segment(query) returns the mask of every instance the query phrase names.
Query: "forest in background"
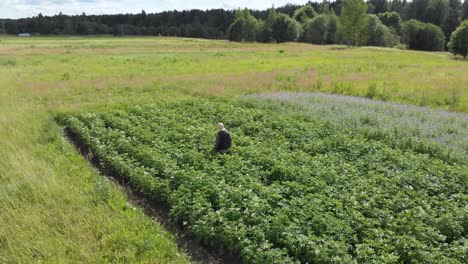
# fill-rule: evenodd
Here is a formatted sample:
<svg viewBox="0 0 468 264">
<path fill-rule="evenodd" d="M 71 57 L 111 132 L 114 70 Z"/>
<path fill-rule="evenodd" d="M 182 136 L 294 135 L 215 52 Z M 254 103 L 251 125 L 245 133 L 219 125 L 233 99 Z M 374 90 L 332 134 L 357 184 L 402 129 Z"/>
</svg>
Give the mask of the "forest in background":
<svg viewBox="0 0 468 264">
<path fill-rule="evenodd" d="M 170 36 L 216 39 L 229 39 L 235 41 L 277 42 L 298 41 L 320 44 L 338 44 L 397 47 L 421 50 L 448 50 L 451 35 L 460 24 L 468 18 L 468 1 L 454 0 L 416 0 L 409 2 L 405 0 L 369 0 L 365 3 L 361 0 L 339 0 L 335 1 L 311 2 L 305 5 L 290 4 L 266 10 L 229 10 L 219 9 L 203 10 L 167 11 L 156 13 L 147 13 L 143 10 L 138 14 L 88 15 L 67 15 L 60 13 L 53 16 L 45 16 L 41 14 L 28 18 L 4 20 L 4 33 L 11 34 L 28 33 L 42 35 L 131 35 Z M 347 21 L 352 26 L 346 29 L 342 13 L 346 1 L 353 5 Z M 360 12 L 370 14 L 353 20 L 353 16 Z"/>
</svg>

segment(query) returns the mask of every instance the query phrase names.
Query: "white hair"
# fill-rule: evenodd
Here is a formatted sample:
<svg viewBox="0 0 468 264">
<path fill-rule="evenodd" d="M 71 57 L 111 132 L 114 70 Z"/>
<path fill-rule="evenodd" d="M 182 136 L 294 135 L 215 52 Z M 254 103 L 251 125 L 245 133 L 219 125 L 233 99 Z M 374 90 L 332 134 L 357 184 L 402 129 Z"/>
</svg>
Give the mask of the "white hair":
<svg viewBox="0 0 468 264">
<path fill-rule="evenodd" d="M 221 131 L 225 129 L 224 124 L 222 123 L 218 123 L 219 130 L 221 130 Z"/>
</svg>

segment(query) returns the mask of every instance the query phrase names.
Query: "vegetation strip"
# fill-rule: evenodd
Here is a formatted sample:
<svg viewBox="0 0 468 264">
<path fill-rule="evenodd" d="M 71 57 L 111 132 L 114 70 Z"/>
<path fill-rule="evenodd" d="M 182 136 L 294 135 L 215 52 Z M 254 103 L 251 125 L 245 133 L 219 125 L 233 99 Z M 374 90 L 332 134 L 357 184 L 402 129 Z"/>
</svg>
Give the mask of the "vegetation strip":
<svg viewBox="0 0 468 264">
<path fill-rule="evenodd" d="M 466 169 L 465 165 L 449 164 L 436 157 L 406 149 L 391 148 L 385 141 L 367 138 L 360 132 L 343 134 L 337 124 L 285 114 L 268 105 L 228 101 L 216 102 L 201 99 L 187 102 L 138 107 L 94 113 L 76 114 L 59 116 L 58 120 L 74 133 L 78 134 L 106 168 L 111 168 L 126 178 L 143 193 L 168 202 L 172 219 L 184 226 L 204 243 L 226 246 L 229 251 L 239 252 L 247 263 L 270 263 L 323 262 L 331 263 L 372 262 L 398 263 L 410 261 L 464 263 L 467 231 L 466 220 Z M 219 121 L 223 121 L 233 134 L 234 144 L 231 155 L 221 155 L 211 152 L 215 125 Z"/>
<path fill-rule="evenodd" d="M 148 195 L 134 188 L 132 182 L 117 173 L 110 168 L 103 167 L 98 157 L 92 155 L 90 148 L 88 148 L 79 135 L 72 132 L 68 129 L 65 129 L 65 135 L 80 153 L 85 158 L 91 162 L 103 175 L 108 177 L 112 180 L 117 182 L 123 189 L 130 199 L 135 205 L 144 209 L 145 213 L 151 217 L 155 221 L 176 236 L 177 244 L 181 249 L 186 250 L 192 261 L 208 264 L 230 264 L 241 263 L 240 256 L 236 256 L 227 252 L 217 252 L 215 248 L 210 248 L 202 245 L 195 239 L 191 237 L 179 226 L 172 222 L 169 216 L 169 211 L 168 204 L 164 201 L 156 200 Z"/>
</svg>

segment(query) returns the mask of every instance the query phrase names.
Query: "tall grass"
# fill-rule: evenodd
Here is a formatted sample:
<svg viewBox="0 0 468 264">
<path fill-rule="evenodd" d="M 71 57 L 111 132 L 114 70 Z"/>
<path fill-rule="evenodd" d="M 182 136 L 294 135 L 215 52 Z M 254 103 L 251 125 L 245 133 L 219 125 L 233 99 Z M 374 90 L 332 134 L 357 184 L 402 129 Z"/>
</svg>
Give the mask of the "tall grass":
<svg viewBox="0 0 468 264">
<path fill-rule="evenodd" d="M 32 38 L 27 40 L 15 38 L 5 38 L 0 45 L 0 67 L 9 68 L 20 78 L 9 83 L 30 92 L 49 91 L 51 95 L 63 98 L 71 91 L 67 87 L 79 92 L 82 88 L 108 89 L 122 84 L 133 88 L 158 82 L 175 86 L 174 88 L 183 90 L 186 85 L 190 91 L 202 94 L 235 95 L 249 93 L 253 90 L 260 91 L 310 91 L 318 89 L 323 92 L 359 96 L 370 96 L 368 87 L 374 87 L 378 99 L 433 107 L 446 110 L 464 112 L 468 112 L 468 76 L 464 73 L 468 71 L 467 61 L 453 60 L 448 53 L 432 53 L 379 48 L 337 49 L 332 46 L 317 46 L 298 43 L 280 44 L 248 44 L 192 39 L 157 38 Z M 5 66 L 13 62 L 14 66 Z"/>
<path fill-rule="evenodd" d="M 2 86 L 0 96 L 0 259 L 0 263 L 189 263 L 188 257 L 176 245 L 174 237 L 144 214 L 140 209 L 134 207 L 116 184 L 99 175 L 76 151 L 63 137 L 61 129 L 53 120 L 48 111 L 38 108 L 16 96 L 13 87 Z"/>
</svg>

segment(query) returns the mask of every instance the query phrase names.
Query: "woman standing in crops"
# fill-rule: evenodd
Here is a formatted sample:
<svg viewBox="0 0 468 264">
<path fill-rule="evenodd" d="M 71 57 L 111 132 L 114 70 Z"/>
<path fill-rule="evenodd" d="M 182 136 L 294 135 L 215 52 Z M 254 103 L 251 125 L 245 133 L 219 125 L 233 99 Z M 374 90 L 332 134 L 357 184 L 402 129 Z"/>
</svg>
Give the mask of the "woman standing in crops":
<svg viewBox="0 0 468 264">
<path fill-rule="evenodd" d="M 219 131 L 217 135 L 214 149 L 219 152 L 224 154 L 229 152 L 229 148 L 231 147 L 231 137 L 229 131 L 226 129 L 225 128 L 223 123 L 218 123 Z"/>
</svg>

